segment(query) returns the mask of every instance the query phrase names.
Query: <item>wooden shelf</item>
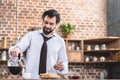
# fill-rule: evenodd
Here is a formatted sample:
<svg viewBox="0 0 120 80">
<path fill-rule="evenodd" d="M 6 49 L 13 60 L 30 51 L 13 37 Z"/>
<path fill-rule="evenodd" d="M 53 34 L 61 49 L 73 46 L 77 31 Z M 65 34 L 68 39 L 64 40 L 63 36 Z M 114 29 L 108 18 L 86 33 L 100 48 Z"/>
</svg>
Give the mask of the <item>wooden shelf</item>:
<svg viewBox="0 0 120 80">
<path fill-rule="evenodd" d="M 82 61 L 84 62 L 80 61 L 82 62 L 74 61 L 68 62 L 71 63 L 109 63 L 120 62 L 120 61 L 114 60 L 107 60 L 105 61 L 90 61 L 86 62 Z"/>
<path fill-rule="evenodd" d="M 5 51 L 9 49 L 7 48 L 0 48 L 1 51 L 5 50 Z"/>
<path fill-rule="evenodd" d="M 105 53 L 110 52 L 120 51 L 120 49 L 116 48 L 118 49 L 113 49 L 101 50 L 84 50 L 85 53 L 92 53 L 90 52 L 97 53 L 102 53 L 103 51 L 103 53 L 107 52 Z"/>
<path fill-rule="evenodd" d="M 7 60 L 0 60 L 0 64 L 1 64 L 5 63 L 7 66 Z"/>
<path fill-rule="evenodd" d="M 116 40 L 119 40 L 120 38 L 118 37 L 105 37 L 107 38 L 102 38 L 90 39 L 85 39 L 84 42 L 87 43 L 103 43 L 108 42 L 112 42 Z"/>
<path fill-rule="evenodd" d="M 0 62 L 7 62 L 7 60 L 0 60 Z"/>
<path fill-rule="evenodd" d="M 66 51 L 73 52 L 81 52 L 83 50 L 68 50 Z"/>
<path fill-rule="evenodd" d="M 115 62 L 119 62 L 116 60 L 107 60 L 103 61 L 93 61 L 83 62 L 86 63 L 108 63 Z"/>
<path fill-rule="evenodd" d="M 71 61 L 68 63 L 85 63 L 82 61 Z"/>
<path fill-rule="evenodd" d="M 120 37 L 106 37 L 104 38 L 88 39 L 80 40 L 82 39 L 65 39 L 67 52 L 68 58 L 68 59 L 70 62 L 71 63 L 106 63 L 115 62 L 119 62 L 120 60 Z M 83 58 L 90 57 L 90 56 L 94 57 L 94 56 L 98 58 L 100 58 L 102 56 L 106 58 L 107 59 L 109 59 L 112 55 L 112 57 L 114 60 L 103 61 L 99 61 L 93 62 L 95 61 L 85 62 L 85 59 Z M 106 50 L 101 50 L 101 47 L 104 43 L 106 46 Z M 70 46 L 71 48 L 72 46 L 73 42 L 75 47 L 71 49 L 75 49 L 75 50 L 69 50 Z M 94 50 L 94 49 L 96 45 L 98 45 L 100 50 Z M 92 50 L 87 50 L 87 46 L 90 45 Z M 81 48 L 79 49 L 81 50 L 76 50 L 76 48 L 77 47 Z"/>
<path fill-rule="evenodd" d="M 70 38 L 72 39 L 66 38 L 64 38 L 64 40 L 73 41 L 82 41 L 79 39 L 74 39 Z"/>
</svg>

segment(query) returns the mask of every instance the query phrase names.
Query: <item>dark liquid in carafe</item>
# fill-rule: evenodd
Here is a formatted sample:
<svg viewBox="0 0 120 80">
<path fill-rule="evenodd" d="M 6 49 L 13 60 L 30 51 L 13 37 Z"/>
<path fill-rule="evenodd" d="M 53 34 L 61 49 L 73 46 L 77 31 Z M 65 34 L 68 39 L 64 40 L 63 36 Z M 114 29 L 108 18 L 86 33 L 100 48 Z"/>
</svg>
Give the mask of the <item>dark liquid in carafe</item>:
<svg viewBox="0 0 120 80">
<path fill-rule="evenodd" d="M 22 69 L 22 67 L 13 66 L 9 66 L 8 68 L 11 74 L 12 73 L 14 75 L 16 75 L 20 73 L 21 73 Z"/>
</svg>

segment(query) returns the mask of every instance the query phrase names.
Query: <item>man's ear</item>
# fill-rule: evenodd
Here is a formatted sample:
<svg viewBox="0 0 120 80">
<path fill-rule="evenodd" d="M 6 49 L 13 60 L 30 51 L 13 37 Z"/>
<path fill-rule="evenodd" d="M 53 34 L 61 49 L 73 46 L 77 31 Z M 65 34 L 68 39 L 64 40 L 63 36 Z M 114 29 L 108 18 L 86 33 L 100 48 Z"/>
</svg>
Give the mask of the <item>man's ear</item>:
<svg viewBox="0 0 120 80">
<path fill-rule="evenodd" d="M 44 25 L 43 21 L 40 23 L 41 27 L 42 29 Z"/>
<path fill-rule="evenodd" d="M 56 29 L 58 29 L 59 28 L 59 24 L 57 23 L 56 25 Z"/>
</svg>

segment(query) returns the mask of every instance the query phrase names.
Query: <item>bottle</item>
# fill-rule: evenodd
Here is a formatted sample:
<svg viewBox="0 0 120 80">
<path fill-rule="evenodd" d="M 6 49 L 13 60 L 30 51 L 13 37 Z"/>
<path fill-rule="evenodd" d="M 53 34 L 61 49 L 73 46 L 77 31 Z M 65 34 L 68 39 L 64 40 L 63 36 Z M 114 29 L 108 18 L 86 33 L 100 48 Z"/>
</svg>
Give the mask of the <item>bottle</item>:
<svg viewBox="0 0 120 80">
<path fill-rule="evenodd" d="M 75 47 L 74 43 L 72 43 L 71 48 L 73 51 Z"/>
<path fill-rule="evenodd" d="M 104 78 L 104 72 L 102 70 L 100 73 L 100 79 L 103 80 Z"/>
<path fill-rule="evenodd" d="M 2 46 L 3 48 L 7 48 L 7 40 L 4 36 L 2 39 Z"/>
<path fill-rule="evenodd" d="M 2 60 L 6 60 L 6 55 L 7 55 L 6 51 L 3 51 L 2 54 Z"/>
</svg>

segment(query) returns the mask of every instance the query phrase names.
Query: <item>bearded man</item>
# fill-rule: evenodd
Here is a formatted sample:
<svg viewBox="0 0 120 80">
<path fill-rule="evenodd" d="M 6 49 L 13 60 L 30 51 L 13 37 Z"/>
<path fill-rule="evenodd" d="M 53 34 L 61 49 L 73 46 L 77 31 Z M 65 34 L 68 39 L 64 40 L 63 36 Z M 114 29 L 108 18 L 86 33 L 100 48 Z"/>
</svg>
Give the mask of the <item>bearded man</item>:
<svg viewBox="0 0 120 80">
<path fill-rule="evenodd" d="M 33 31 L 28 33 L 14 46 L 9 49 L 9 54 L 14 57 L 16 57 L 20 54 L 22 56 L 24 55 L 24 51 L 26 51 L 26 71 L 27 73 L 31 73 L 34 76 L 38 74 L 45 73 L 49 72 L 57 74 L 58 72 L 62 74 L 66 74 L 68 71 L 68 61 L 66 53 L 66 48 L 64 40 L 59 35 L 55 33 L 55 29 L 57 28 L 60 21 L 60 14 L 55 9 L 51 9 L 46 11 L 45 11 L 42 16 L 42 24 L 43 28 L 40 30 Z M 58 62 L 59 60 L 59 64 Z"/>
</svg>

